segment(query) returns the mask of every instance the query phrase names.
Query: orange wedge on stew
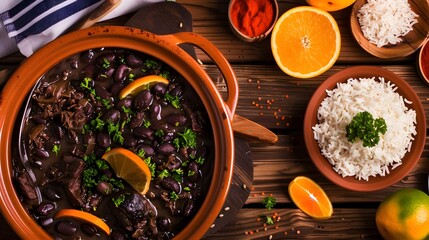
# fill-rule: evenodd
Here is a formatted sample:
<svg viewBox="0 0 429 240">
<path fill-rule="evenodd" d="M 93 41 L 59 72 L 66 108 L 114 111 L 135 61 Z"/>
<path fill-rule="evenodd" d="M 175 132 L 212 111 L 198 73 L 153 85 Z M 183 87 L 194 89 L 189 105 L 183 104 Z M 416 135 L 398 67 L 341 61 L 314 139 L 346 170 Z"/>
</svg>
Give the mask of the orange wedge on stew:
<svg viewBox="0 0 429 240">
<path fill-rule="evenodd" d="M 97 227 L 103 231 L 108 235 L 110 235 L 110 228 L 103 220 L 96 216 L 90 213 L 79 210 L 73 209 L 61 209 L 55 214 L 55 218 L 70 218 L 92 224 Z"/>
<path fill-rule="evenodd" d="M 330 200 L 324 191 L 319 185 L 309 178 L 303 176 L 299 176 L 292 180 L 289 185 L 288 188 L 289 195 L 297 207 L 310 216 L 316 219 L 326 219 L 330 218 L 333 212 L 333 208 Z"/>
<path fill-rule="evenodd" d="M 132 82 L 122 89 L 119 94 L 119 98 L 121 99 L 126 97 L 130 95 L 134 96 L 138 94 L 141 91 L 145 89 L 149 89 L 149 88 L 157 83 L 162 83 L 168 85 L 170 81 L 158 75 L 149 75 L 137 79 Z"/>
<path fill-rule="evenodd" d="M 327 12 L 323 10 L 309 6 L 301 6 L 290 9 L 281 16 L 276 23 L 273 29 L 271 39 L 271 47 L 274 58 L 278 66 L 287 74 L 293 77 L 300 78 L 309 78 L 317 76 L 326 71 L 335 63 L 340 54 L 341 42 L 341 38 L 339 29 L 335 19 Z"/>
<path fill-rule="evenodd" d="M 137 155 L 133 152 L 129 150 L 122 148 L 115 148 L 103 154 L 102 159 L 107 161 L 115 172 L 118 177 L 123 179 L 129 183 L 135 190 L 144 195 L 149 189 L 151 178 L 151 172 L 149 168 L 142 158 Z"/>
</svg>

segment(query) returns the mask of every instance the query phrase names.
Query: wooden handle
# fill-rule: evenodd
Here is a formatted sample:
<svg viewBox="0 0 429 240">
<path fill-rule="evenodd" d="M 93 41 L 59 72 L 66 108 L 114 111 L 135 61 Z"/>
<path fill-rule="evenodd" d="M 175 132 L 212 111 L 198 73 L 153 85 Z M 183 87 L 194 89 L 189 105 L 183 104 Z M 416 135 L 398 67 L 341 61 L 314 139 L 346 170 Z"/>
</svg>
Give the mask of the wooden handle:
<svg viewBox="0 0 429 240">
<path fill-rule="evenodd" d="M 246 118 L 242 117 L 238 115 L 234 115 L 232 126 L 234 133 L 241 137 L 248 139 L 260 141 L 270 143 L 276 143 L 278 139 L 278 136 L 271 131 L 265 127 L 261 125 Z"/>
<path fill-rule="evenodd" d="M 87 28 L 93 25 L 105 16 L 112 11 L 118 6 L 119 6 L 122 0 L 105 0 L 105 1 L 92 11 L 90 14 L 73 26 L 71 30 L 75 30 Z"/>
</svg>

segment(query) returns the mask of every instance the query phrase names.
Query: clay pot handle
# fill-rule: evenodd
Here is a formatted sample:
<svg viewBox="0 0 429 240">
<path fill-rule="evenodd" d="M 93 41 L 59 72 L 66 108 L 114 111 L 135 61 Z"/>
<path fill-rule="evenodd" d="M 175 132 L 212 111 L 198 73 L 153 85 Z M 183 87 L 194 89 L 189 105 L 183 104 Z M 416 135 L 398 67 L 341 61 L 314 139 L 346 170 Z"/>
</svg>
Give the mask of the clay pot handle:
<svg viewBox="0 0 429 240">
<path fill-rule="evenodd" d="M 236 108 L 238 100 L 238 96 L 239 92 L 237 80 L 235 75 L 231 66 L 227 60 L 218 49 L 215 45 L 205 38 L 200 35 L 190 32 L 179 32 L 171 35 L 167 35 L 169 41 L 174 41 L 177 45 L 185 43 L 194 45 L 199 48 L 207 54 L 214 62 L 220 70 L 226 82 L 227 86 L 227 98 L 225 103 L 229 110 L 228 114 L 231 120 L 232 121 Z"/>
</svg>

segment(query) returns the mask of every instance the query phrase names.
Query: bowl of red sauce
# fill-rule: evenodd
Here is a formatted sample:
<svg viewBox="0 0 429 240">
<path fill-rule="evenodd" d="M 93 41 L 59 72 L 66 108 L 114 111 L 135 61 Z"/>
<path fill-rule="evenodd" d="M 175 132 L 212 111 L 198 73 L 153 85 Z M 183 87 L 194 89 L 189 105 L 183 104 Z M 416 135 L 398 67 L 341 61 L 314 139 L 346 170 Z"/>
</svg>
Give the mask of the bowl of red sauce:
<svg viewBox="0 0 429 240">
<path fill-rule="evenodd" d="M 240 39 L 246 42 L 254 42 L 261 41 L 267 37 L 271 32 L 278 17 L 279 10 L 277 1 L 273 0 L 231 0 L 228 9 L 228 18 L 230 27 L 235 35 Z"/>
<path fill-rule="evenodd" d="M 418 57 L 418 71 L 421 77 L 425 82 L 425 83 L 429 84 L 429 38 L 427 38 L 423 44 L 420 50 Z"/>
</svg>

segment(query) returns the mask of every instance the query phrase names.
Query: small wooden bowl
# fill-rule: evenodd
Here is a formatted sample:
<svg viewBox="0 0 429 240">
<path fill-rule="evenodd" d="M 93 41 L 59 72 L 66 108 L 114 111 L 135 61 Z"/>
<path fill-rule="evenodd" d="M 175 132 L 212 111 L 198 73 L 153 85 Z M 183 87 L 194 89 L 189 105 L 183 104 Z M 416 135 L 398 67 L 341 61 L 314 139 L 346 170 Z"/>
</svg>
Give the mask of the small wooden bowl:
<svg viewBox="0 0 429 240">
<path fill-rule="evenodd" d="M 418 72 L 420 76 L 424 81 L 427 84 L 429 84 L 429 57 L 425 57 L 429 55 L 429 38 L 427 38 L 423 44 L 418 55 L 417 62 L 417 66 Z"/>
<path fill-rule="evenodd" d="M 355 39 L 362 48 L 374 56 L 381 58 L 395 58 L 408 56 L 413 53 L 421 47 L 425 39 L 429 33 L 429 2 L 425 0 L 410 0 L 408 1 L 412 10 L 418 15 L 417 20 L 419 22 L 413 25 L 413 30 L 403 37 L 403 39 L 400 43 L 393 45 L 387 45 L 380 48 L 374 44 L 369 42 L 367 38 L 364 36 L 359 23 L 357 15 L 362 6 L 368 1 L 364 0 L 356 0 L 351 13 L 351 29 Z"/>
<path fill-rule="evenodd" d="M 252 42 L 259 42 L 265 39 L 271 32 L 278 18 L 279 14 L 279 7 L 277 1 L 278 0 L 268 0 L 272 2 L 273 6 L 274 16 L 269 28 L 262 34 L 257 36 L 252 37 L 245 34 L 240 31 L 238 27 L 234 25 L 232 20 L 231 17 L 231 10 L 233 5 L 236 0 L 231 0 L 229 4 L 228 11 L 228 19 L 229 25 L 233 33 L 242 41 L 251 43 Z"/>
</svg>

